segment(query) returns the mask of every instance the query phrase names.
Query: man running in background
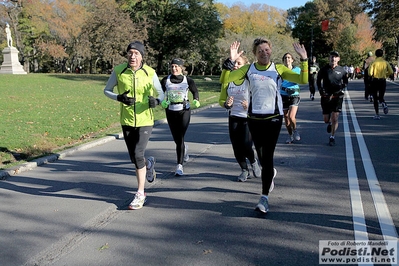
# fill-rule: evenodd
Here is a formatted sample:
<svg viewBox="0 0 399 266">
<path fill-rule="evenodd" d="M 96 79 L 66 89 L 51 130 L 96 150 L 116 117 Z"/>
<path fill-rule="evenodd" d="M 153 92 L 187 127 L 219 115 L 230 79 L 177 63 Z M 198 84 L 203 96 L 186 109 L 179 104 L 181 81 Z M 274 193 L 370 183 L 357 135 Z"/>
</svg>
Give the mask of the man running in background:
<svg viewBox="0 0 399 266">
<path fill-rule="evenodd" d="M 342 106 L 344 94 L 344 90 L 347 86 L 348 82 L 348 77 L 347 73 L 344 68 L 338 65 L 340 58 L 339 53 L 335 51 L 330 53 L 329 59 L 329 63 L 320 69 L 317 78 L 317 84 L 318 88 L 321 98 L 321 104 L 324 122 L 328 124 L 327 128 L 327 132 L 332 134 L 329 138 L 329 145 L 334 147 L 335 143 L 335 133 L 338 127 L 338 120 L 339 114 L 342 110 Z"/>
</svg>

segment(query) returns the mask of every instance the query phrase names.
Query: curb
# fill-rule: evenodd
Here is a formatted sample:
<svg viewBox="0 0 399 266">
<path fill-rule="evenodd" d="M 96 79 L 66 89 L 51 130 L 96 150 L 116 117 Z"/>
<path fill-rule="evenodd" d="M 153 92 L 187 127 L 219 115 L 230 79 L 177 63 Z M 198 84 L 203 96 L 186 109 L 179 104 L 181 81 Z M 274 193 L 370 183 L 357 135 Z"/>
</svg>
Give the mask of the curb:
<svg viewBox="0 0 399 266">
<path fill-rule="evenodd" d="M 114 140 L 118 139 L 123 138 L 123 133 L 121 132 L 90 142 L 62 151 L 61 152 L 46 156 L 12 167 L 8 169 L 2 170 L 0 172 L 0 180 L 4 180 L 8 177 L 17 175 L 23 172 L 31 170 L 41 165 L 56 161 L 57 160 L 62 159 L 77 152 L 89 149 L 96 146 L 101 145 Z M 191 111 L 191 114 L 194 114 L 206 109 L 212 108 L 220 105 L 216 104 L 212 104 L 207 106 L 195 109 Z M 167 123 L 166 118 L 154 121 L 154 127 L 158 126 L 158 125 Z"/>
</svg>

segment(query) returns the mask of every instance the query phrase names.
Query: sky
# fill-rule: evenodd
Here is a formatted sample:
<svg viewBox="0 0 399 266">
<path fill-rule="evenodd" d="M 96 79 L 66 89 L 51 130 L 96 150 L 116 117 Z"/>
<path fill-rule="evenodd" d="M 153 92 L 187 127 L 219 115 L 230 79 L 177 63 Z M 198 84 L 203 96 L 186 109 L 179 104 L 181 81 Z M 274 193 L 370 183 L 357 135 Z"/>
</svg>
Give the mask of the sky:
<svg viewBox="0 0 399 266">
<path fill-rule="evenodd" d="M 237 3 L 241 3 L 247 6 L 249 6 L 252 4 L 265 4 L 285 10 L 294 7 L 304 6 L 306 2 L 310 2 L 312 0 L 216 0 L 213 2 L 218 2 L 230 7 L 233 4 Z"/>
</svg>

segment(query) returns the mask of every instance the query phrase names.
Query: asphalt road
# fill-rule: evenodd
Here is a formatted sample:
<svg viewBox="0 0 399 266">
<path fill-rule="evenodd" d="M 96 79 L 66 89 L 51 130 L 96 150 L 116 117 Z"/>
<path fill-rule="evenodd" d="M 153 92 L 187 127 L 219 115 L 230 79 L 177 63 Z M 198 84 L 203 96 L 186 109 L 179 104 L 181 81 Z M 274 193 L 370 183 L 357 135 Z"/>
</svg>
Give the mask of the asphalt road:
<svg viewBox="0 0 399 266">
<path fill-rule="evenodd" d="M 218 106 L 203 109 L 193 114 L 186 138 L 189 148 L 190 160 L 184 166 L 185 176 L 175 177 L 175 148 L 167 124 L 161 122 L 154 129 L 146 154 L 156 158 L 157 179 L 154 183 L 146 184 L 147 202 L 143 209 L 134 211 L 126 210 L 136 188 L 136 180 L 123 139 L 108 138 L 98 142 L 61 153 L 58 160 L 42 159 L 38 167 L 27 165 L 2 173 L 5 179 L 0 181 L 1 206 L 0 249 L 1 265 L 241 265 L 319 265 L 319 240 L 397 240 L 399 221 L 399 187 L 398 183 L 399 163 L 399 84 L 388 83 L 386 98 L 390 111 L 379 120 L 373 120 L 373 105 L 364 99 L 362 80 L 350 81 L 334 147 L 328 146 L 328 134 L 322 119 L 319 97 L 310 102 L 307 86 L 302 87 L 301 101 L 297 117 L 301 140 L 292 144 L 284 144 L 288 134 L 283 126 L 275 156 L 275 166 L 278 172 L 275 182 L 276 187 L 269 197 L 270 211 L 264 216 L 254 211 L 261 188 L 261 179 L 253 178 L 243 183 L 236 181 L 240 171 L 234 159 L 227 129 L 227 112 Z"/>
</svg>

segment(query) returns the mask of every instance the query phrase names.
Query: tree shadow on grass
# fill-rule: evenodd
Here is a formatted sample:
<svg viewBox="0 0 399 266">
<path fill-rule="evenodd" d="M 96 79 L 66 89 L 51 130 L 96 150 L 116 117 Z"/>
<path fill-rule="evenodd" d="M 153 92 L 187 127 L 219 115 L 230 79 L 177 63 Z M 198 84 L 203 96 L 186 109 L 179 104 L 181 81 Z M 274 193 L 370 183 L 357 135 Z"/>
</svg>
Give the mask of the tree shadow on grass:
<svg viewBox="0 0 399 266">
<path fill-rule="evenodd" d="M 6 147 L 0 147 L 0 165 L 5 165 L 20 161 L 25 159 L 28 158 L 28 155 L 24 153 L 18 153 L 10 150 Z"/>
</svg>

